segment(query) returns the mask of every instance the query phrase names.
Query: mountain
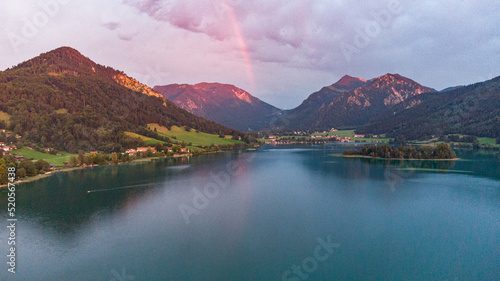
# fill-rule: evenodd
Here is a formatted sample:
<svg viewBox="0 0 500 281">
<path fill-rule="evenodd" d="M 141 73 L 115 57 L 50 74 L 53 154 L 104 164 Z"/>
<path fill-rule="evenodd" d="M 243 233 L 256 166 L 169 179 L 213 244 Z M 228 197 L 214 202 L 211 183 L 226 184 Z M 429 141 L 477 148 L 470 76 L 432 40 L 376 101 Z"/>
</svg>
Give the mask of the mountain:
<svg viewBox="0 0 500 281">
<path fill-rule="evenodd" d="M 23 142 L 73 152 L 83 150 L 121 151 L 125 148 L 136 145 L 137 140 L 123 134 L 127 131 L 139 133 L 145 132 L 151 135 L 155 133 L 146 129 L 147 123 L 156 123 L 168 127 L 173 125 L 190 127 L 207 133 L 226 134 L 242 134 L 234 130 L 196 116 L 178 107 L 156 92 L 120 71 L 97 64 L 70 47 L 62 47 L 43 54 L 4 71 L 0 72 L 0 110 L 3 116 L 10 116 L 9 120 L 0 124 L 10 130 L 21 136 Z"/>
<path fill-rule="evenodd" d="M 216 83 L 200 83 L 194 85 L 180 84 L 174 84 L 163 86 L 155 86 L 153 89 L 158 92 L 178 106 L 196 115 L 216 122 L 237 130 L 244 131 L 256 131 L 268 127 L 271 121 L 281 114 L 281 110 L 264 102 L 245 91 L 233 85 Z"/>
<path fill-rule="evenodd" d="M 413 96 L 434 91 L 398 74 L 387 74 L 382 76 L 369 80 L 345 76 L 336 83 L 313 94 L 298 107 L 294 109 L 285 117 L 283 122 L 286 129 L 319 129 L 340 128 L 353 128 L 368 124 L 370 120 L 395 105 Z"/>
<path fill-rule="evenodd" d="M 371 82 L 364 79 L 352 77 L 348 75 L 344 75 L 339 81 L 329 86 L 326 86 L 312 94 L 297 107 L 287 112 L 285 116 L 273 124 L 273 127 L 279 127 L 293 129 L 307 129 L 306 124 L 314 123 L 312 120 L 316 118 L 317 113 L 322 106 L 332 102 L 342 93 L 353 90 L 357 88 L 365 86 Z"/>
<path fill-rule="evenodd" d="M 452 87 L 448 87 L 440 91 L 441 92 L 446 92 L 457 89 L 465 86 L 454 86 Z"/>
<path fill-rule="evenodd" d="M 359 129 L 358 132 L 387 133 L 391 136 L 403 135 L 408 139 L 422 139 L 431 136 L 439 136 L 447 134 L 463 134 L 488 137 L 500 137 L 500 76 L 491 80 L 453 89 L 448 91 L 415 96 L 397 105 L 387 112 L 372 120 L 371 124 Z"/>
</svg>

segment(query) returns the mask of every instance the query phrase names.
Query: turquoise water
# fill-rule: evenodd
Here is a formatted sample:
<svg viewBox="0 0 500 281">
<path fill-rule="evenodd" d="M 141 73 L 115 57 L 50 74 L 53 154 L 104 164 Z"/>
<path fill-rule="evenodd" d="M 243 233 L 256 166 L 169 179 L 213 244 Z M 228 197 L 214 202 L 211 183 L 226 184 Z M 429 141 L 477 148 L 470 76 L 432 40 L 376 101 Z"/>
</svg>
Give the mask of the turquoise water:
<svg viewBox="0 0 500 281">
<path fill-rule="evenodd" d="M 487 155 L 470 152 L 458 153 L 463 160 L 455 162 L 439 162 L 391 161 L 364 159 L 345 159 L 331 156 L 353 146 L 334 144 L 322 146 L 304 146 L 264 147 L 256 151 L 235 151 L 184 159 L 162 159 L 149 162 L 86 169 L 63 173 L 36 182 L 23 184 L 17 193 L 17 263 L 15 275 L 7 272 L 7 228 L 0 227 L 0 248 L 5 261 L 0 269 L 0 280 L 295 280 L 500 280 L 500 163 L 497 155 Z M 7 200 L 5 192 L 0 192 L 0 200 L 5 226 Z"/>
</svg>

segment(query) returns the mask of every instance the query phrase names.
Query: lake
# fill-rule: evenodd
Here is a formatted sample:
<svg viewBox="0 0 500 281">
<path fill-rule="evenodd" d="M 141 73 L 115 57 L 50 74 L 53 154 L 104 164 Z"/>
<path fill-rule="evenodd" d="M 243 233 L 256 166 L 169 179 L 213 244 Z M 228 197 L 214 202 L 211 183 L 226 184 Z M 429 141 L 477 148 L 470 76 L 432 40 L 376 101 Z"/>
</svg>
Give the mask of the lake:
<svg viewBox="0 0 500 281">
<path fill-rule="evenodd" d="M 15 275 L 7 272 L 7 195 L 4 189 L 0 194 L 1 210 L 4 226 L 0 228 L 0 242 L 4 261 L 0 273 L 0 280 L 292 280 L 500 280 L 500 165 L 498 154 L 483 154 L 472 151 L 459 152 L 460 161 L 395 161 L 364 159 L 347 159 L 331 156 L 355 145 L 330 144 L 319 146 L 265 146 L 257 151 L 241 150 L 188 158 L 164 159 L 71 171 L 20 186 L 17 191 L 16 200 L 18 219 L 16 231 L 17 262 Z"/>
</svg>

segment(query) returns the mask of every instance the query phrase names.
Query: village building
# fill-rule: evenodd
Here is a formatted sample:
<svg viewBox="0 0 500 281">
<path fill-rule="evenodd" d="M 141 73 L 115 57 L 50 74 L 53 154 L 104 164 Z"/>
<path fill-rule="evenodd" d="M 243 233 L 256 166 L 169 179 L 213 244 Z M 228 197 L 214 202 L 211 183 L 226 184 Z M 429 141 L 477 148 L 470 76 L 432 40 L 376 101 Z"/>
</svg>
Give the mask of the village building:
<svg viewBox="0 0 500 281">
<path fill-rule="evenodd" d="M 153 152 L 156 152 L 156 149 L 153 147 L 138 147 L 137 150 L 137 152 L 147 152 L 148 148 L 149 149 Z"/>
</svg>

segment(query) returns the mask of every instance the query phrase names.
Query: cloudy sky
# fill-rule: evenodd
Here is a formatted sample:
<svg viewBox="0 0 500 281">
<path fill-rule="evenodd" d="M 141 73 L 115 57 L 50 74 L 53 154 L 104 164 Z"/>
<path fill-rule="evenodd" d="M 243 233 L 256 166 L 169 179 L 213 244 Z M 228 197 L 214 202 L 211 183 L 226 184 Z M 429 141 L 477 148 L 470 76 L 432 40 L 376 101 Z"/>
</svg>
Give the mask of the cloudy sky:
<svg viewBox="0 0 500 281">
<path fill-rule="evenodd" d="M 233 84 L 280 108 L 293 108 L 314 91 L 335 82 L 345 74 L 369 79 L 388 73 L 398 73 L 435 89 L 483 81 L 500 75 L 500 0 L 374 0 L 370 1 L 348 0 L 279 0 L 275 1 L 213 0 L 40 0 L 6 0 L 0 2 L 0 69 L 4 70 L 23 61 L 61 46 L 71 46 L 94 61 L 120 70 L 150 86 L 177 83 L 219 82 Z"/>
</svg>

